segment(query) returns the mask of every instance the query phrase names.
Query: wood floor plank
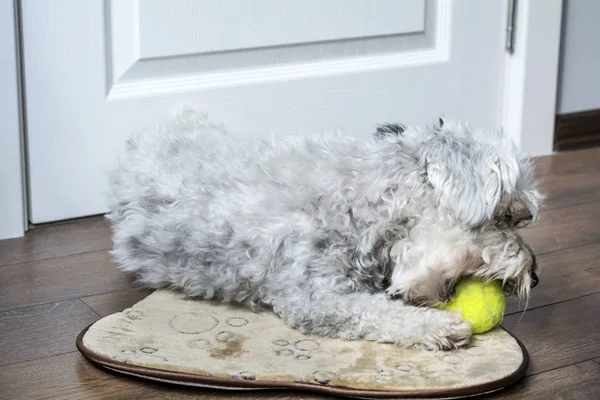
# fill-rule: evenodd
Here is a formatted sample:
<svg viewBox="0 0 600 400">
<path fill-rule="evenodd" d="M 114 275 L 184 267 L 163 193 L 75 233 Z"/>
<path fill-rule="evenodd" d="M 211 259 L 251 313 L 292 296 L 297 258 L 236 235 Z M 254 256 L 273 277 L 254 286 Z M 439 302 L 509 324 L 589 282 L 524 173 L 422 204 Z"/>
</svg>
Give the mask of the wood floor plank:
<svg viewBox="0 0 600 400">
<path fill-rule="evenodd" d="M 52 303 L 8 311 L 0 312 L 0 366 L 41 358 L 74 350 L 75 340 L 81 330 L 98 319 L 99 317 L 78 299 Z"/>
<path fill-rule="evenodd" d="M 563 152 L 551 155 L 534 158 L 535 171 L 537 177 L 543 177 L 551 175 L 559 175 L 583 172 L 584 171 L 596 171 L 600 170 L 600 147 L 582 150 Z"/>
<path fill-rule="evenodd" d="M 540 219 L 531 226 L 520 230 L 521 234 L 527 243 L 531 245 L 536 253 L 539 254 L 599 242 L 600 238 L 600 202 L 595 202 L 583 204 L 575 205 L 553 210 L 543 211 L 540 214 Z"/>
<path fill-rule="evenodd" d="M 0 310 L 39 304 L 77 297 L 82 297 L 131 287 L 131 279 L 116 269 L 107 250 L 89 253 L 79 254 L 58 258 L 10 265 L 0 268 Z"/>
<path fill-rule="evenodd" d="M 587 361 L 526 378 L 514 386 L 485 398 L 497 400 L 505 399 L 516 400 L 522 399 L 527 400 L 534 400 L 538 399 L 543 400 L 595 400 L 600 398 L 600 365 L 591 361 Z"/>
<path fill-rule="evenodd" d="M 320 399 L 327 400 L 333 398 L 304 393 L 283 391 L 235 394 L 211 390 L 187 388 L 150 382 L 139 379 L 125 377 L 93 366 L 77 353 L 71 353 L 0 368 L 0 384 L 5 399 L 52 399 L 56 398 L 73 399 L 122 399 L 125 393 L 128 399 L 186 399 L 190 398 L 219 399 L 247 398 L 252 399 Z M 588 400 L 597 399 L 600 388 L 600 366 L 589 361 L 526 378 L 514 386 L 490 396 L 484 397 L 496 400 L 505 399 L 542 399 L 567 399 Z M 48 364 L 54 367 L 47 368 Z"/>
<path fill-rule="evenodd" d="M 542 205 L 542 210 L 548 210 L 560 208 L 573 205 L 600 201 L 600 174 L 595 171 L 589 171 L 570 174 L 548 176 L 541 180 L 539 185 L 540 191 L 547 196 Z"/>
<path fill-rule="evenodd" d="M 528 373 L 533 374 L 547 371 L 595 358 L 600 357 L 600 297 L 600 293 L 528 311 L 524 314 L 514 314 L 506 316 L 502 324 L 507 329 L 518 337 L 524 344 L 528 350 L 531 357 L 531 363 Z"/>
<path fill-rule="evenodd" d="M 540 157 L 535 160 L 536 177 L 541 191 L 549 197 L 543 202 L 543 209 L 548 210 L 567 206 L 595 201 L 600 201 L 600 165 L 600 147 L 586 150 L 561 153 L 556 155 Z"/>
<path fill-rule="evenodd" d="M 0 266 L 17 263 L 65 256 L 75 254 L 111 248 L 111 235 L 109 226 L 103 217 L 93 217 L 58 225 L 35 228 L 27 233 L 24 237 L 0 241 Z"/>
<path fill-rule="evenodd" d="M 263 391 L 238 393 L 196 388 L 190 388 L 153 382 L 124 376 L 95 367 L 86 360 L 78 353 L 70 353 L 44 359 L 9 366 L 0 368 L 0 384 L 3 399 L 114 399 L 142 400 L 151 399 L 196 399 L 219 400 L 244 398 L 256 400 L 265 399 L 274 400 L 299 399 L 332 400 L 332 397 L 285 391 Z"/>
<path fill-rule="evenodd" d="M 600 242 L 589 245 L 543 254 L 537 258 L 540 269 L 540 283 L 533 291 L 528 305 L 529 309 L 573 299 L 587 295 L 600 292 L 600 246 Z M 507 302 L 507 315 L 524 309 L 525 304 L 521 304 L 513 298 L 509 298 Z"/>
<path fill-rule="evenodd" d="M 150 290 L 134 288 L 81 298 L 84 303 L 85 303 L 96 313 L 103 317 L 123 310 L 132 306 L 153 292 Z"/>
</svg>

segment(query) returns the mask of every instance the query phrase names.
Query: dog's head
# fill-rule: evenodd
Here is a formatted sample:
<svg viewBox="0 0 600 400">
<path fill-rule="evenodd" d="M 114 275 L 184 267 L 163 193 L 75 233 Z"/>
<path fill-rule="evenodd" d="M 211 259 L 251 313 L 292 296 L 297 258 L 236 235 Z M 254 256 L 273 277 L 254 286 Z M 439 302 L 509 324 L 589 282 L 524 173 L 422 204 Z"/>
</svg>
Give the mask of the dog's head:
<svg viewBox="0 0 600 400">
<path fill-rule="evenodd" d="M 427 132 L 423 132 L 403 127 L 401 131 L 381 128 L 379 133 L 396 135 L 395 142 L 402 145 L 415 159 L 419 169 L 423 205 L 415 219 L 410 238 L 402 238 L 392 248 L 391 255 L 395 262 L 390 293 L 402 296 L 409 303 L 431 305 L 446 301 L 451 295 L 455 284 L 461 277 L 471 275 L 503 280 L 506 293 L 528 298 L 530 287 L 537 285 L 535 255 L 517 234 L 517 228 L 537 219 L 542 197 L 536 187 L 529 158 L 519 153 L 513 143 L 498 132 L 470 132 L 466 125 L 441 119 L 439 125 Z"/>
</svg>

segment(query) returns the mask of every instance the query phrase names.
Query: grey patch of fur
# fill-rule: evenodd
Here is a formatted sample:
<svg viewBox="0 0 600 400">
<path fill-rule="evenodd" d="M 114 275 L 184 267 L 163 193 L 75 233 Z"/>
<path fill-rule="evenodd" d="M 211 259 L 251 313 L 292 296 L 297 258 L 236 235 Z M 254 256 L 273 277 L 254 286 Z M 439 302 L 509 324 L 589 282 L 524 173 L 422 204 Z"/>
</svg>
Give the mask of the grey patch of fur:
<svg viewBox="0 0 600 400">
<path fill-rule="evenodd" d="M 383 135 L 378 138 L 355 138 L 337 135 L 287 137 L 269 141 L 236 137 L 193 113 L 153 132 L 137 135 L 128 142 L 127 151 L 110 178 L 110 219 L 114 232 L 114 255 L 122 270 L 136 274 L 141 285 L 154 288 L 172 287 L 191 296 L 270 308 L 289 324 L 303 332 L 341 338 L 375 340 L 428 349 L 451 349 L 469 342 L 470 325 L 458 316 L 431 307 L 445 301 L 459 277 L 470 275 L 503 280 L 510 292 L 527 298 L 535 265 L 531 251 L 514 230 L 520 219 L 538 215 L 540 196 L 536 189 L 530 163 L 501 134 L 470 132 L 465 125 L 445 120 L 429 132 L 403 126 L 401 134 Z"/>
<path fill-rule="evenodd" d="M 378 126 L 377 125 L 375 137 L 379 138 L 379 139 L 387 137 L 387 136 L 396 135 L 396 136 L 402 134 L 406 128 L 404 125 L 396 123 L 392 124 L 389 123 Z"/>
</svg>

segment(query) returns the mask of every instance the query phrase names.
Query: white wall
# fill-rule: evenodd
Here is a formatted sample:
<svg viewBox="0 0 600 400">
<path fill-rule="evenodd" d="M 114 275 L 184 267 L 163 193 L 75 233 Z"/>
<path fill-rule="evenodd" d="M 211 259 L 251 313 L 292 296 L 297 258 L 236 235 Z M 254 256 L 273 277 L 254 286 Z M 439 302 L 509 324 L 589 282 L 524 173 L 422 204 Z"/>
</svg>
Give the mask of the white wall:
<svg viewBox="0 0 600 400">
<path fill-rule="evenodd" d="M 563 114 L 600 108 L 600 0 L 564 0 L 563 17 L 561 61 L 558 89 L 557 114 Z"/>
<path fill-rule="evenodd" d="M 22 174 L 21 143 L 19 109 L 17 59 L 14 16 L 14 1 L 0 1 L 0 239 L 22 236 L 25 229 L 23 185 Z"/>
</svg>

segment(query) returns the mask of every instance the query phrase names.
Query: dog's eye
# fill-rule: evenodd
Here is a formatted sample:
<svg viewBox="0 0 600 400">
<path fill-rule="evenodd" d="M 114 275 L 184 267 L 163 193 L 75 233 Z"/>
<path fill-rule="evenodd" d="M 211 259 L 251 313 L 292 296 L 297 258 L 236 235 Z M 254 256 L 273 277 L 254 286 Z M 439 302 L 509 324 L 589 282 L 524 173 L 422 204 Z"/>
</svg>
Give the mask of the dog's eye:
<svg viewBox="0 0 600 400">
<path fill-rule="evenodd" d="M 508 214 L 503 214 L 496 219 L 498 223 L 502 223 L 511 226 L 513 222 L 513 218 L 512 215 Z"/>
<path fill-rule="evenodd" d="M 532 221 L 533 217 L 531 214 L 525 215 L 521 215 L 517 216 L 507 213 L 506 213 L 497 219 L 497 221 L 506 225 L 513 228 L 521 228 L 526 226 Z"/>
<path fill-rule="evenodd" d="M 513 223 L 514 226 L 518 228 L 522 228 L 525 227 L 530 224 L 533 219 L 533 217 L 530 213 L 529 215 L 523 216 L 514 220 Z"/>
</svg>

